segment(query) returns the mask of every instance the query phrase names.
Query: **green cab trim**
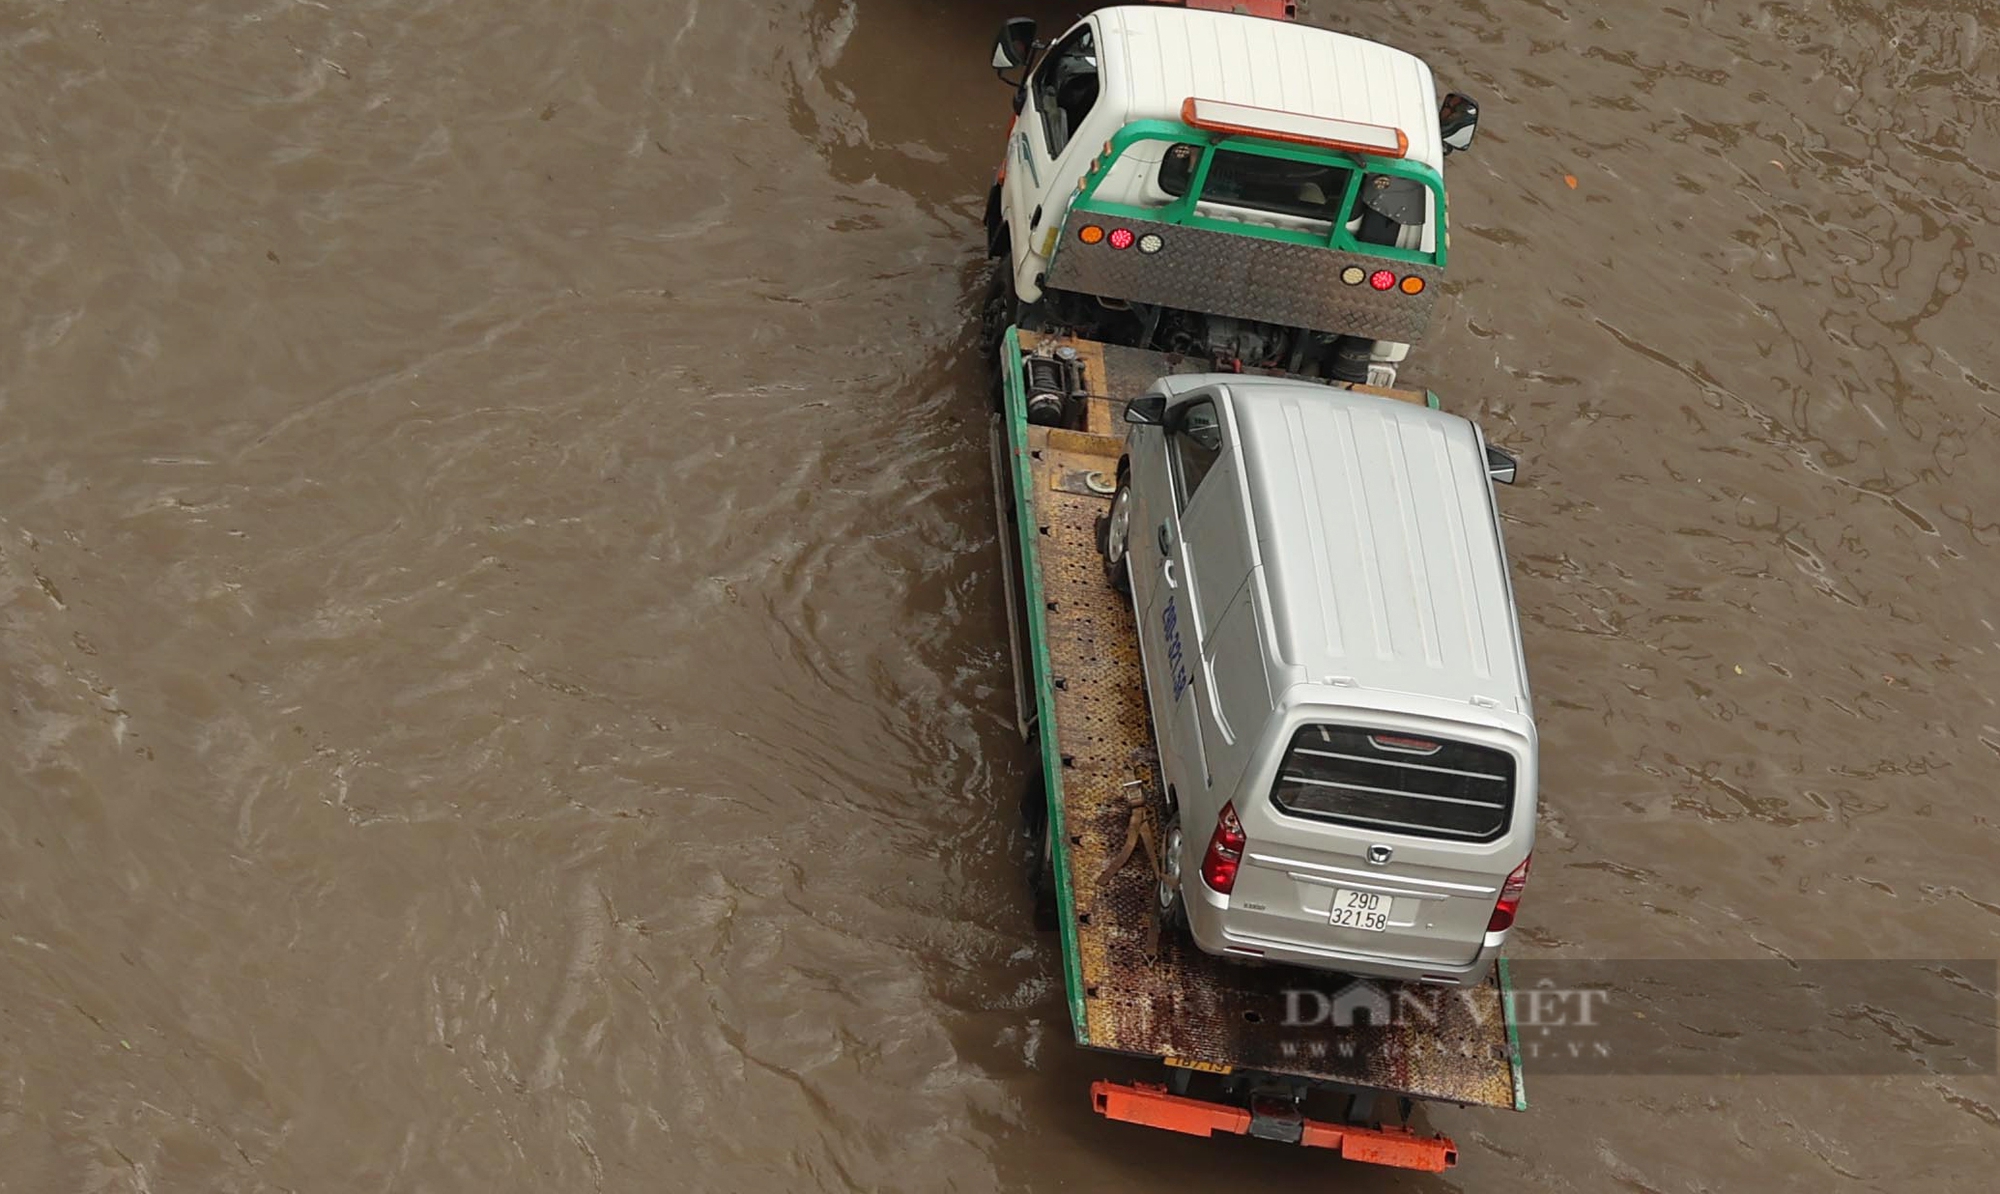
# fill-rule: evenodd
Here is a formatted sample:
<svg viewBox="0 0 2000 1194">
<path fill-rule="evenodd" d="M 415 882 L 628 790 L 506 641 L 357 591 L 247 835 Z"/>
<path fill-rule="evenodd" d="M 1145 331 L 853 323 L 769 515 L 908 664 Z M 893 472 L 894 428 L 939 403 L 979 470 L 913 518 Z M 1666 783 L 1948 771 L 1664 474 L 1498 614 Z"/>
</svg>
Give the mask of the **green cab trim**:
<svg viewBox="0 0 2000 1194">
<path fill-rule="evenodd" d="M 1106 216 L 1148 220 L 1282 242 L 1324 247 L 1391 260 L 1445 266 L 1449 241 L 1445 193 L 1442 177 L 1425 164 L 1200 129 L 1174 121 L 1145 120 L 1129 123 L 1115 135 L 1086 172 L 1072 210 Z M 1438 221 L 1434 252 L 1357 242 L 1342 222 L 1335 221 L 1329 236 L 1202 216 L 1196 212 L 1217 149 L 1319 165 L 1338 165 L 1352 171 L 1339 211 L 1351 210 L 1365 174 L 1379 174 L 1412 179 L 1424 185 L 1433 197 Z M 1152 141 L 1202 145 L 1202 157 L 1194 168 L 1185 194 L 1163 207 L 1147 207 L 1095 199 L 1112 166 L 1134 144 Z"/>
</svg>

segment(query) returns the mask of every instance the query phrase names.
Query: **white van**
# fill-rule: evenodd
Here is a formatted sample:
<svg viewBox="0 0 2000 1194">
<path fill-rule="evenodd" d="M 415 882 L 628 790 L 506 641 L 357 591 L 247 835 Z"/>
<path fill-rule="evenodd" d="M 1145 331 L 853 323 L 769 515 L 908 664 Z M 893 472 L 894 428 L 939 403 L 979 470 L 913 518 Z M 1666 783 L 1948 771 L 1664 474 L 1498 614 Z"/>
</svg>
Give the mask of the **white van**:
<svg viewBox="0 0 2000 1194">
<path fill-rule="evenodd" d="M 1101 539 L 1111 583 L 1131 592 L 1168 806 L 1157 896 L 1163 920 L 1186 924 L 1203 951 L 1371 976 L 1459 985 L 1480 981 L 1505 940 L 1525 885 L 1536 820 L 1537 737 L 1492 481 L 1512 481 L 1515 464 L 1466 419 L 1407 403 L 1307 382 L 1228 374 L 1167 377 L 1127 406 L 1128 446 Z"/>
</svg>

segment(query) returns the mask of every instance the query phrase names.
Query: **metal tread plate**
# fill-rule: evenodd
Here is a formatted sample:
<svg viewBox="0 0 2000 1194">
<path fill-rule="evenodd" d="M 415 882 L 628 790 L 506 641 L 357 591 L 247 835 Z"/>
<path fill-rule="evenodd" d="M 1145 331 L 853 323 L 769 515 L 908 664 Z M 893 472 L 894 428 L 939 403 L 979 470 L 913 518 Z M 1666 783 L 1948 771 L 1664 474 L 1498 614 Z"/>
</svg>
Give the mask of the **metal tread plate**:
<svg viewBox="0 0 2000 1194">
<path fill-rule="evenodd" d="M 1048 285 L 1058 289 L 1406 344 L 1418 343 L 1427 329 L 1444 272 L 1437 265 L 1351 253 L 1325 246 L 1265 240 L 1237 233 L 1097 214 L 1079 206 L 1068 215 L 1048 275 Z M 1141 240 L 1150 237 L 1167 247 L 1153 254 L 1113 247 L 1108 239 L 1091 245 L 1077 239 L 1081 226 L 1113 224 Z M 1386 269 L 1394 276 L 1388 290 L 1377 290 L 1367 283 L 1349 284 L 1341 279 L 1351 266 L 1361 278 Z M 1422 292 L 1411 296 L 1394 284 L 1409 276 L 1422 279 Z"/>
<path fill-rule="evenodd" d="M 1080 1042 L 1089 1046 L 1204 1066 L 1285 1073 L 1458 1103 L 1506 1107 L 1520 1106 L 1518 1066 L 1500 974 L 1463 993 L 1377 983 L 1385 998 L 1435 1012 L 1382 1026 L 1340 1029 L 1287 1027 L 1287 988 L 1338 995 L 1347 978 L 1286 967 L 1247 965 L 1205 955 L 1180 934 L 1161 939 L 1152 907 L 1153 865 L 1144 843 L 1112 869 L 1137 827 L 1156 828 L 1156 764 L 1130 603 L 1106 584 L 1094 528 L 1109 499 L 1064 481 L 1093 471 L 1112 476 L 1118 460 L 1117 409 L 1162 372 L 1157 355 L 1070 341 L 1079 350 L 1093 401 L 1088 433 L 1025 427 L 1035 533 L 1044 608 L 1042 617 L 1056 734 L 1050 792 L 1059 793 L 1069 896 L 1065 938 L 1075 944 L 1074 982 L 1081 986 Z M 1022 335 L 1024 350 L 1038 338 Z"/>
</svg>

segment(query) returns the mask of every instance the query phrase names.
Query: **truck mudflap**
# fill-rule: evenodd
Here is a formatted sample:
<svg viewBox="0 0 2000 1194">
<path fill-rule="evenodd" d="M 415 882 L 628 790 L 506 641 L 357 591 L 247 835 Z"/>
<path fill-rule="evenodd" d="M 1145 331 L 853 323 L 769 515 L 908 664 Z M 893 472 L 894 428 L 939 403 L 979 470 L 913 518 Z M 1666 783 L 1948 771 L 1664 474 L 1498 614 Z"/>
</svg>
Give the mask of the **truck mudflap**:
<svg viewBox="0 0 2000 1194">
<path fill-rule="evenodd" d="M 1334 1151 L 1347 1160 L 1423 1172 L 1442 1172 L 1458 1163 L 1455 1143 L 1443 1134 L 1426 1136 L 1404 1127 L 1337 1124 L 1306 1118 L 1292 1105 L 1279 1099 L 1263 1105 L 1254 1099 L 1247 1108 L 1171 1094 L 1163 1084 L 1094 1082 L 1091 1093 L 1094 1110 L 1108 1119 L 1205 1138 L 1220 1133 L 1250 1136 Z"/>
<path fill-rule="evenodd" d="M 1005 400 L 996 420 L 996 460 L 1004 464 L 1010 565 L 1018 565 L 1023 624 L 1018 641 L 1023 700 L 1040 752 L 1057 889 L 1065 981 L 1076 1039 L 1087 1047 L 1164 1060 L 1181 1069 L 1227 1074 L 1247 1071 L 1302 1080 L 1314 1087 L 1389 1092 L 1408 1099 L 1523 1109 L 1525 1096 L 1504 963 L 1467 988 L 1365 982 L 1287 967 L 1249 965 L 1205 955 L 1180 934 L 1161 934 L 1151 899 L 1159 815 L 1155 755 L 1130 603 L 1106 583 L 1094 535 L 1122 452 L 1122 406 L 1160 375 L 1202 370 L 1203 362 L 1014 329 L 1004 337 L 1000 366 Z M 1069 348 L 1082 380 L 1068 428 L 1028 424 L 1023 354 Z M 1144 1107 L 1184 1107 L 1122 1096 L 1104 1106 L 1149 1115 Z M 1429 394 L 1350 387 L 1392 400 L 1431 405 Z M 1344 1015 L 1357 1000 L 1370 1008 L 1365 1022 Z"/>
</svg>

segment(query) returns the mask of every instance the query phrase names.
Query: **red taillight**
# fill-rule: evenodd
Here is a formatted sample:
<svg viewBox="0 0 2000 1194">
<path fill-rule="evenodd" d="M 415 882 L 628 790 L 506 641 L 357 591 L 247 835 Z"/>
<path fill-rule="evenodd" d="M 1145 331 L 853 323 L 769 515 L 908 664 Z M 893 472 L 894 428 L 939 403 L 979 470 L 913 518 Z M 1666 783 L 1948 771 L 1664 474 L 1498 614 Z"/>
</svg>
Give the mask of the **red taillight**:
<svg viewBox="0 0 2000 1194">
<path fill-rule="evenodd" d="M 1209 888 L 1221 894 L 1229 894 L 1233 888 L 1245 844 L 1245 836 L 1232 804 L 1226 804 L 1220 813 L 1201 865 L 1202 878 Z"/>
<path fill-rule="evenodd" d="M 1108 242 L 1111 248 L 1115 250 L 1124 250 L 1130 248 L 1137 238 L 1135 233 L 1126 228 L 1116 228 L 1109 233 Z"/>
<path fill-rule="evenodd" d="M 1524 892 L 1530 869 L 1531 857 L 1525 859 L 1507 878 L 1503 884 L 1498 901 L 1489 921 L 1488 932 L 1499 932 L 1507 930 L 1513 925 L 1521 898 Z"/>
<path fill-rule="evenodd" d="M 1378 270 L 1370 276 L 1369 283 L 1374 290 L 1387 292 L 1397 285 L 1397 276 L 1389 270 Z"/>
</svg>

